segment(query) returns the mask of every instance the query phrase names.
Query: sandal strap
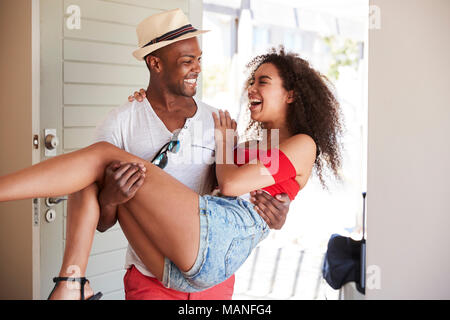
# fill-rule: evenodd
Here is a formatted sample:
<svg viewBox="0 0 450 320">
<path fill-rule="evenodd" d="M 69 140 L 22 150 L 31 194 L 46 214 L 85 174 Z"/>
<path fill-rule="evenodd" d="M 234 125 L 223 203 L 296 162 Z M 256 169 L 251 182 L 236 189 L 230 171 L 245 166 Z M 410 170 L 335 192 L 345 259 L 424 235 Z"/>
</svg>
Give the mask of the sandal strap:
<svg viewBox="0 0 450 320">
<path fill-rule="evenodd" d="M 84 286 L 87 283 L 89 283 L 89 280 L 85 277 L 55 277 L 54 276 L 53 281 L 55 284 L 62 281 L 66 281 L 79 282 L 80 284 L 81 301 L 85 299 Z"/>
<path fill-rule="evenodd" d="M 54 284 L 55 283 L 63 281 L 67 281 L 78 282 L 81 284 L 84 284 L 90 281 L 85 277 L 54 277 L 53 280 Z"/>
</svg>

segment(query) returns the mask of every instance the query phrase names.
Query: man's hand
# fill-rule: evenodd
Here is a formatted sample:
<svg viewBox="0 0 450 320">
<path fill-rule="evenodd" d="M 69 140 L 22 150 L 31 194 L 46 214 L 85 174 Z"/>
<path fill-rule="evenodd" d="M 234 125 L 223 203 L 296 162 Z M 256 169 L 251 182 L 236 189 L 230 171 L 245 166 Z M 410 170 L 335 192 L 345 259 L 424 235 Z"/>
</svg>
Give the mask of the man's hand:
<svg viewBox="0 0 450 320">
<path fill-rule="evenodd" d="M 126 163 L 115 161 L 110 164 L 106 169 L 105 172 L 103 188 L 100 193 L 99 198 L 100 201 L 103 205 L 116 206 L 127 202 L 134 197 L 136 193 L 142 185 L 144 181 L 146 168 L 143 164 L 131 163 Z"/>
<path fill-rule="evenodd" d="M 134 94 L 129 96 L 128 99 L 129 102 L 133 102 L 135 100 L 139 102 L 142 102 L 146 97 L 146 92 L 145 90 L 141 88 L 139 92 L 135 91 Z"/>
<path fill-rule="evenodd" d="M 100 217 L 97 229 L 102 232 L 103 232 L 112 227 L 117 222 L 117 206 L 121 204 L 125 203 L 134 197 L 136 193 L 142 185 L 144 181 L 146 168 L 143 164 L 131 163 L 127 163 L 115 161 L 113 162 L 106 168 L 105 173 L 103 187 L 99 195 L 100 213 Z"/>
<path fill-rule="evenodd" d="M 255 205 L 255 209 L 259 215 L 263 218 L 271 229 L 280 230 L 283 226 L 285 222 L 289 208 L 291 202 L 287 194 L 280 194 L 273 197 L 269 194 L 261 190 L 259 190 L 250 192 L 251 198 L 251 202 Z"/>
</svg>

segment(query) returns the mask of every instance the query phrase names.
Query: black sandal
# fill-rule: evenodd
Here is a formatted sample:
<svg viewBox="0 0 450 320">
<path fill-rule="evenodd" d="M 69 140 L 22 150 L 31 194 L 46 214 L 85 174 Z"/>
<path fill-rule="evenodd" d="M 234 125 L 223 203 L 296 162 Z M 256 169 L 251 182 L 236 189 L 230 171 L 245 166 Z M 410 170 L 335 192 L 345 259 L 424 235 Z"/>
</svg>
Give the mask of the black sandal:
<svg viewBox="0 0 450 320">
<path fill-rule="evenodd" d="M 62 281 L 66 281 L 79 282 L 80 286 L 81 300 L 85 300 L 84 290 L 84 285 L 90 281 L 85 278 L 86 277 L 77 277 L 79 278 L 73 277 L 57 277 L 53 278 L 53 283 L 54 281 L 55 285 L 49 296 L 46 300 L 50 299 L 51 296 L 56 288 L 57 284 Z M 103 295 L 100 291 L 98 293 L 87 299 L 86 300 L 100 300 Z"/>
</svg>

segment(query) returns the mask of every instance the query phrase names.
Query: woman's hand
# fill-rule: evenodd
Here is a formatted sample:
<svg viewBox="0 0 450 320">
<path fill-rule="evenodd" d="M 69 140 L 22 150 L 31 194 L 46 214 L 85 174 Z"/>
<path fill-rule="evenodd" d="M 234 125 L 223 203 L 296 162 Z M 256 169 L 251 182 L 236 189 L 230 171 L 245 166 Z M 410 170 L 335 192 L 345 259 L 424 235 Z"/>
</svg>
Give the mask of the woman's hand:
<svg viewBox="0 0 450 320">
<path fill-rule="evenodd" d="M 141 88 L 139 92 L 135 91 L 134 94 L 129 96 L 128 99 L 129 102 L 133 102 L 135 100 L 139 102 L 142 102 L 146 97 L 146 92 L 145 90 Z"/>
<path fill-rule="evenodd" d="M 215 130 L 215 136 L 216 144 L 220 142 L 226 142 L 230 140 L 226 140 L 232 138 L 235 147 L 237 143 L 237 136 L 236 132 L 237 126 L 236 120 L 232 119 L 228 111 L 219 110 L 219 117 L 214 111 L 212 114 L 214 120 Z"/>
</svg>

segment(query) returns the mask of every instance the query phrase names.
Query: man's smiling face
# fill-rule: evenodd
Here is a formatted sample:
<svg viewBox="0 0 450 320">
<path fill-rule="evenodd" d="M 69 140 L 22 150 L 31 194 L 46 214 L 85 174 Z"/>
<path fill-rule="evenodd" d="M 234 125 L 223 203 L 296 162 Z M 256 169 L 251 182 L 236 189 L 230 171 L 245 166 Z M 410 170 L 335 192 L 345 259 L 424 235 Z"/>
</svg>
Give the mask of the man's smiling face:
<svg viewBox="0 0 450 320">
<path fill-rule="evenodd" d="M 199 46 L 197 38 L 193 37 L 185 40 L 178 41 L 160 49 L 155 52 L 155 56 L 161 60 L 162 66 L 162 70 L 160 74 L 162 80 L 172 94 L 188 97 L 192 97 L 196 94 L 197 86 L 197 79 L 201 70 L 201 65 L 200 65 L 202 53 Z"/>
</svg>

